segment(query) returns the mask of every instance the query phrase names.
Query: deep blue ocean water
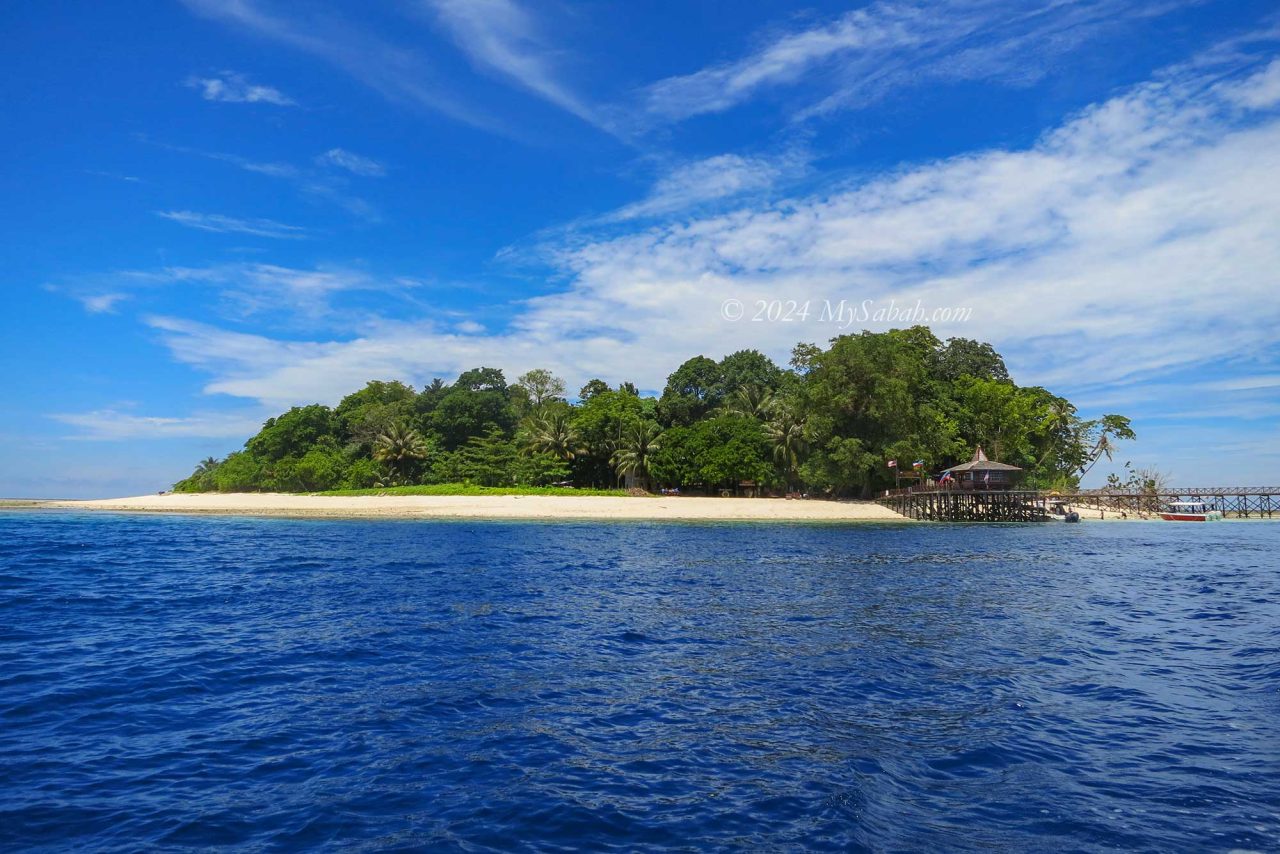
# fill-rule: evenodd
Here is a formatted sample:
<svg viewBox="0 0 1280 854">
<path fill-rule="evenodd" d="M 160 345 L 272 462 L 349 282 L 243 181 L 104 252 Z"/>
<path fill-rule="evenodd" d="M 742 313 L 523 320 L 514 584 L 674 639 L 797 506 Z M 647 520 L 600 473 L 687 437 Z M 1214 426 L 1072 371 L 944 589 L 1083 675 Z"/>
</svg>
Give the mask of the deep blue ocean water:
<svg viewBox="0 0 1280 854">
<path fill-rule="evenodd" d="M 120 516 L 0 512 L 0 851 L 230 846 L 242 849 L 660 849 L 1277 851 L 1280 834 L 1280 524 L 1239 522 L 1204 525 L 1142 523 L 1018 526 L 833 526 L 396 522 Z"/>
</svg>

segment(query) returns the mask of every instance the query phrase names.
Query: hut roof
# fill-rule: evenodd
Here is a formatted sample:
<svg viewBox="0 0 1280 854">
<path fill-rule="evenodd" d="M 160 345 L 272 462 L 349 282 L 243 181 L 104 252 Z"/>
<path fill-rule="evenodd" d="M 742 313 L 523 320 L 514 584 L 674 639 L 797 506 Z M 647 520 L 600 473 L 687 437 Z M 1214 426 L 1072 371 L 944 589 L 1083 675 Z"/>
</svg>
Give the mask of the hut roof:
<svg viewBox="0 0 1280 854">
<path fill-rule="evenodd" d="M 1022 471 L 1020 467 L 988 460 L 980 445 L 976 450 L 970 462 L 950 467 L 950 472 L 981 471 Z"/>
</svg>

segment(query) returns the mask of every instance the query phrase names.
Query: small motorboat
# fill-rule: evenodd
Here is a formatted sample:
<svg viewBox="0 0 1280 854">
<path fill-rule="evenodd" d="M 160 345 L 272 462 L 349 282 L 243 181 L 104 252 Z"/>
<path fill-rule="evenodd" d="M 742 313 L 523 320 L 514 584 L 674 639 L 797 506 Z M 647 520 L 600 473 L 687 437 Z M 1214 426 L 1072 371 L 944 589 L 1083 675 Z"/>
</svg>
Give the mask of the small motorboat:
<svg viewBox="0 0 1280 854">
<path fill-rule="evenodd" d="M 1079 513 L 1073 510 L 1061 500 L 1051 500 L 1046 507 L 1047 516 L 1049 520 L 1071 523 L 1076 523 L 1080 522 L 1080 518 Z"/>
<path fill-rule="evenodd" d="M 1195 500 L 1191 501 L 1179 501 L 1171 502 L 1167 505 L 1167 509 L 1158 513 L 1163 520 L 1170 521 L 1203 522 L 1208 521 L 1219 521 L 1223 519 L 1223 515 L 1220 511 L 1209 509 L 1203 501 Z"/>
</svg>

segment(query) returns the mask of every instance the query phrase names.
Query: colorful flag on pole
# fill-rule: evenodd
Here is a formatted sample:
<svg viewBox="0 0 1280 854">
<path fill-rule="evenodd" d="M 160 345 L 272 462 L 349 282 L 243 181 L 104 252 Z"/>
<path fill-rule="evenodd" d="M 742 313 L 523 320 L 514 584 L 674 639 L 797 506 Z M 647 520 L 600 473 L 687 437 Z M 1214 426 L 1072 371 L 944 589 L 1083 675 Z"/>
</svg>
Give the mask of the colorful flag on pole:
<svg viewBox="0 0 1280 854">
<path fill-rule="evenodd" d="M 939 478 L 939 482 L 942 483 L 948 482 L 952 480 L 952 473 L 949 469 L 943 473 L 943 475 Z"/>
<path fill-rule="evenodd" d="M 918 460 L 913 463 L 913 468 L 918 469 L 923 468 L 924 464 L 924 460 Z"/>
<path fill-rule="evenodd" d="M 896 460 L 889 460 L 886 467 L 892 468 L 896 468 L 898 464 Z"/>
</svg>

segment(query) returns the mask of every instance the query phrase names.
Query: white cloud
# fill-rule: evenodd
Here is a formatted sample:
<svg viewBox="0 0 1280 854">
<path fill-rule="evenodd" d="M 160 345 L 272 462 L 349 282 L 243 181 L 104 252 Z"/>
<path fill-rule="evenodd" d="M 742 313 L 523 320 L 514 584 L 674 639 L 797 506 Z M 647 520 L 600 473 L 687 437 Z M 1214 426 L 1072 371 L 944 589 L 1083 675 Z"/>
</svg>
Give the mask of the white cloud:
<svg viewBox="0 0 1280 854">
<path fill-rule="evenodd" d="M 156 215 L 191 228 L 217 233 L 232 233 L 280 239 L 304 239 L 309 236 L 307 230 L 301 227 L 284 224 L 268 219 L 242 219 L 215 214 L 201 213 L 190 211 L 157 211 Z"/>
<path fill-rule="evenodd" d="M 202 413 L 184 417 L 141 416 L 109 408 L 81 413 L 51 414 L 49 418 L 78 429 L 78 433 L 67 438 L 91 440 L 120 440 L 142 438 L 150 440 L 190 438 L 241 438 L 254 434 L 261 426 L 266 416 L 259 411 L 226 413 Z"/>
<path fill-rule="evenodd" d="M 345 150 L 341 148 L 332 148 L 316 157 L 316 162 L 321 165 L 334 166 L 348 171 L 354 174 L 367 177 L 383 177 L 387 173 L 384 165 L 377 161 Z"/>
<path fill-rule="evenodd" d="M 342 342 L 292 342 L 225 330 L 207 324 L 170 317 L 153 317 L 148 320 L 180 361 L 216 375 L 205 387 L 206 393 L 252 398 L 269 407 L 284 407 L 301 400 L 334 403 L 344 395 L 363 386 L 369 378 L 416 376 L 419 370 L 429 374 L 441 361 L 439 353 L 430 353 L 433 342 L 474 340 L 463 336 L 442 336 L 430 325 L 389 328 L 377 336 Z M 473 352 L 483 350 L 485 339 L 477 338 Z"/>
<path fill-rule="evenodd" d="M 766 87 L 792 83 L 821 63 L 835 56 L 856 52 L 864 56 L 880 55 L 914 46 L 936 37 L 927 34 L 936 28 L 940 16 L 928 16 L 913 5 L 883 3 L 847 13 L 828 25 L 782 35 L 743 59 L 703 69 L 688 75 L 664 79 L 647 87 L 645 94 L 649 110 L 666 118 L 677 119 L 729 109 Z M 958 28 L 959 33 L 970 30 L 971 26 Z"/>
<path fill-rule="evenodd" d="M 77 297 L 88 312 L 93 314 L 108 313 L 114 313 L 116 305 L 122 301 L 128 299 L 128 295 L 120 293 L 104 293 L 100 294 L 94 294 Z"/>
<path fill-rule="evenodd" d="M 1244 376 L 1221 380 L 1202 383 L 1200 387 L 1208 390 L 1227 391 L 1248 391 L 1280 388 L 1280 374 L 1267 374 L 1261 375 Z"/>
<path fill-rule="evenodd" d="M 324 341 L 282 341 L 169 318 L 154 323 L 177 358 L 212 375 L 207 391 L 250 398 L 275 406 L 312 400 L 332 401 L 374 376 L 420 381 L 483 363 L 518 372 L 534 365 L 549 367 L 574 384 L 593 376 L 657 389 L 677 363 L 697 352 L 715 356 L 754 346 L 782 360 L 796 341 L 820 341 L 845 331 L 811 316 L 808 322 L 727 322 L 720 314 L 725 298 L 742 300 L 751 316 L 755 300 L 812 301 L 815 315 L 823 300 L 882 300 L 973 308 L 971 322 L 935 325 L 936 333 L 989 339 L 1006 353 L 1020 380 L 1084 388 L 1267 352 L 1280 322 L 1274 271 L 1280 268 L 1280 118 L 1275 111 L 1243 112 L 1231 93 L 1258 87 L 1269 70 L 1220 85 L 1223 69 L 1182 69 L 1086 110 L 1024 150 L 993 150 L 911 166 L 816 194 L 648 226 L 630 233 L 582 237 L 550 249 L 568 289 L 526 300 L 506 330 L 462 336 L 441 317 L 366 325 L 355 334 Z"/>
<path fill-rule="evenodd" d="M 623 207 L 603 219 L 616 221 L 659 216 L 686 210 L 708 202 L 719 201 L 769 189 L 783 176 L 795 173 L 797 164 L 793 159 L 774 159 L 745 157 L 733 154 L 724 154 L 680 165 L 669 171 L 657 181 L 646 198 Z"/>
<path fill-rule="evenodd" d="M 412 293 L 424 283 L 405 277 L 383 279 L 351 267 L 324 267 L 300 268 L 257 262 L 236 262 L 206 266 L 173 266 L 144 270 L 128 270 L 93 276 L 76 277 L 65 283 L 41 285 L 47 292 L 64 294 L 80 303 L 91 313 L 113 313 L 120 302 L 130 299 L 138 304 L 140 311 L 156 311 L 156 306 L 168 304 L 170 290 L 181 289 L 183 303 L 207 316 L 219 315 L 234 321 L 257 320 L 295 331 L 301 328 L 349 329 L 378 321 L 376 307 L 402 310 L 416 301 Z"/>
<path fill-rule="evenodd" d="M 415 286 L 401 282 L 380 280 L 362 271 L 345 268 L 325 268 L 303 269 L 263 263 L 235 263 L 203 267 L 174 266 L 150 271 L 130 271 L 115 278 L 113 284 L 122 287 L 132 284 L 149 287 L 168 285 L 200 286 L 213 289 L 232 314 L 241 318 L 273 312 L 282 313 L 289 322 L 315 324 L 337 319 L 331 303 L 336 296 L 358 292 L 403 295 Z M 367 312 L 343 312 L 342 319 L 349 323 Z"/>
<path fill-rule="evenodd" d="M 944 0 L 932 4 L 907 0 L 881 0 L 819 25 L 777 34 L 742 58 L 650 84 L 641 93 L 647 111 L 657 120 L 676 121 L 698 115 L 724 111 L 767 91 L 807 82 L 825 93 L 798 112 L 800 118 L 877 101 L 894 91 L 937 81 L 948 82 L 978 79 L 1022 86 L 1043 77 L 1053 57 L 1067 53 L 1102 31 L 1119 27 L 1132 18 L 1159 16 L 1177 3 L 1144 3 L 1131 0 L 1083 0 L 1015 7 L 998 0 Z"/>
<path fill-rule="evenodd" d="M 459 47 L 478 68 L 491 71 L 592 124 L 601 124 L 593 111 L 559 79 L 552 62 L 552 52 L 546 45 L 533 18 L 513 0 L 425 0 Z"/>
<path fill-rule="evenodd" d="M 1265 109 L 1280 104 L 1280 60 L 1275 60 L 1263 71 L 1253 76 L 1242 83 L 1230 83 L 1223 86 L 1223 95 L 1246 109 L 1255 110 Z"/>
<path fill-rule="evenodd" d="M 229 103 L 264 103 L 279 106 L 295 106 L 296 102 L 273 87 L 250 83 L 245 75 L 225 70 L 219 76 L 209 77 L 192 77 L 186 82 L 187 86 L 199 90 L 204 100 Z"/>
</svg>

